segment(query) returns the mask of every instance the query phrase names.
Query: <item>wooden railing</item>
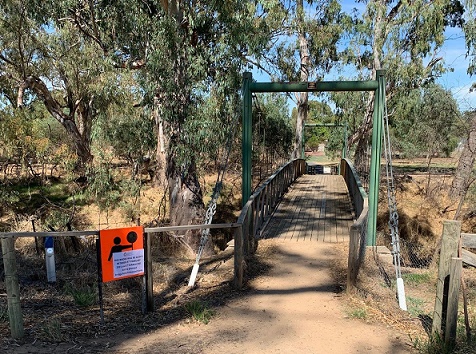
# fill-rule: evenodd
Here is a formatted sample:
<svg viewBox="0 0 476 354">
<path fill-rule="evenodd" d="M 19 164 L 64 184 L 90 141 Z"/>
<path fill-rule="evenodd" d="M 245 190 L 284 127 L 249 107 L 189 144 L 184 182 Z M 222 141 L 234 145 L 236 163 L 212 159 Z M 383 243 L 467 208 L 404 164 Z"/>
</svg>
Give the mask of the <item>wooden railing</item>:
<svg viewBox="0 0 476 354">
<path fill-rule="evenodd" d="M 257 240 L 270 218 L 272 213 L 287 190 L 290 185 L 300 176 L 305 173 L 306 165 L 304 159 L 297 159 L 289 162 L 278 170 L 255 191 L 249 199 L 243 208 L 237 222 L 241 227 L 236 228 L 234 241 L 235 253 L 235 273 L 234 284 L 236 288 L 241 288 L 244 281 L 244 269 L 245 259 L 256 250 Z"/>
<path fill-rule="evenodd" d="M 350 229 L 347 282 L 347 290 L 350 291 L 355 287 L 360 266 L 363 261 L 365 254 L 366 243 L 365 245 L 368 213 L 368 197 L 362 185 L 358 175 L 351 161 L 347 159 L 342 159 L 341 162 L 340 171 L 345 181 L 354 207 L 356 220 Z"/>
</svg>

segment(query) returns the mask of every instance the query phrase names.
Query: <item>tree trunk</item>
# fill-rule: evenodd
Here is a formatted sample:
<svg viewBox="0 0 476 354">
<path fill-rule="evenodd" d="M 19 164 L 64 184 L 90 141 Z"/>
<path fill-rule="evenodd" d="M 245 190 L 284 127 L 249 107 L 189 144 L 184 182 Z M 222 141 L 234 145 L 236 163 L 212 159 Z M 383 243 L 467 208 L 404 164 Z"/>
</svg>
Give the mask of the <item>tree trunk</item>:
<svg viewBox="0 0 476 354">
<path fill-rule="evenodd" d="M 474 114 L 472 118 L 471 125 L 468 136 L 463 148 L 462 154 L 461 154 L 449 194 L 450 200 L 455 201 L 459 198 L 464 198 L 470 185 L 470 181 L 472 180 L 472 172 L 476 156 L 476 114 Z"/>
<path fill-rule="evenodd" d="M 169 154 L 167 161 L 167 167 L 166 176 L 168 183 L 170 214 L 170 221 L 171 225 L 180 225 L 203 224 L 205 217 L 205 209 L 202 192 L 197 175 L 195 160 L 191 162 L 186 170 L 182 170 L 176 166 L 176 156 Z M 198 250 L 201 236 L 201 232 L 197 230 L 190 230 L 181 235 L 185 244 L 189 247 L 189 253 L 191 257 L 195 256 Z M 209 238 L 202 255 L 207 256 L 213 254 L 213 244 Z"/>
<path fill-rule="evenodd" d="M 375 92 L 370 91 L 367 102 L 363 121 L 357 130 L 349 139 L 349 146 L 350 146 L 357 142 L 356 154 L 355 158 L 356 164 L 356 168 L 362 168 L 364 167 L 359 167 L 357 161 L 365 161 L 366 156 L 358 156 L 366 152 L 373 121 L 373 116 L 375 96 Z M 374 20 L 372 50 L 373 59 L 372 78 L 376 80 L 376 71 L 381 69 L 381 65 L 382 47 L 385 41 L 385 15 L 386 5 L 381 1 L 375 1 L 376 15 Z"/>
<path fill-rule="evenodd" d="M 83 135 L 80 131 L 74 120 L 75 113 L 77 113 L 72 102 L 68 105 L 73 109 L 70 109 L 69 115 L 65 113 L 63 108 L 59 102 L 54 97 L 44 82 L 40 78 L 33 76 L 28 76 L 19 88 L 17 106 L 21 108 L 23 104 L 24 91 L 28 88 L 32 90 L 37 96 L 42 98 L 45 106 L 48 111 L 57 121 L 61 123 L 66 130 L 74 145 L 77 154 L 79 158 L 79 166 L 80 168 L 93 159 L 90 149 L 90 138 L 92 119 L 91 115 L 92 111 L 83 106 L 78 106 L 78 115 L 81 115 L 80 120 L 83 127 Z"/>
<path fill-rule="evenodd" d="M 166 157 L 166 146 L 168 146 L 168 139 L 164 133 L 165 129 L 165 123 L 162 118 L 160 113 L 161 109 L 160 97 L 156 96 L 154 99 L 154 103 L 153 116 L 157 129 L 157 137 L 156 160 L 156 166 L 155 170 L 154 181 L 156 185 L 161 187 L 166 188 L 166 182 L 165 173 L 167 164 Z"/>
<path fill-rule="evenodd" d="M 308 43 L 304 26 L 304 17 L 303 0 L 297 0 L 297 11 L 298 33 L 301 65 L 300 74 L 300 80 L 306 83 L 309 79 L 309 67 L 310 63 Z M 297 95 L 297 107 L 298 111 L 296 125 L 293 154 L 292 158 L 297 158 L 301 157 L 301 154 L 304 147 L 303 144 L 303 132 L 308 113 L 308 92 L 302 92 Z"/>
<path fill-rule="evenodd" d="M 174 18 L 177 25 L 177 34 L 181 36 L 183 42 L 174 44 L 172 77 L 166 76 L 158 77 L 157 86 L 157 95 L 155 101 L 158 145 L 156 155 L 159 166 L 155 175 L 160 178 L 164 175 L 164 179 L 167 184 L 170 221 L 171 225 L 181 225 L 202 224 L 205 220 L 205 209 L 202 192 L 197 173 L 195 158 L 193 152 L 187 152 L 187 146 L 184 140 L 187 133 L 192 134 L 194 132 L 183 132 L 186 120 L 191 118 L 189 110 L 192 100 L 191 84 L 189 84 L 190 54 L 187 47 L 190 35 L 187 23 L 183 21 L 184 16 L 178 2 L 165 0 L 161 3 L 168 15 Z M 189 230 L 182 235 L 182 242 L 188 246 L 189 255 L 195 256 L 199 248 L 201 232 L 197 230 Z M 213 254 L 213 244 L 210 237 L 203 251 L 204 256 Z M 167 81 L 167 90 L 161 90 Z M 175 86 L 175 91 L 169 88 Z"/>
</svg>

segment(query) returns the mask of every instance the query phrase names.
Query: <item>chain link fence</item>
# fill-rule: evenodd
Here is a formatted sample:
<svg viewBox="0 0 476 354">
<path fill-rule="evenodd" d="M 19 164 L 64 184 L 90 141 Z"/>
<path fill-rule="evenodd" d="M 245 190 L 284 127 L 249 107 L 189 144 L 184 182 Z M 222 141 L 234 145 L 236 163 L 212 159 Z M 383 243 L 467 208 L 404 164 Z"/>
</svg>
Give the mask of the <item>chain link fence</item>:
<svg viewBox="0 0 476 354">
<path fill-rule="evenodd" d="M 436 251 L 436 245 L 432 244 L 425 244 L 415 241 L 409 241 L 404 239 L 400 239 L 400 262 L 402 267 L 417 268 L 421 269 L 428 268 L 432 262 Z M 391 252 L 393 248 L 391 241 L 386 238 L 379 236 L 377 239 L 377 246 L 383 246 L 387 247 Z"/>
</svg>

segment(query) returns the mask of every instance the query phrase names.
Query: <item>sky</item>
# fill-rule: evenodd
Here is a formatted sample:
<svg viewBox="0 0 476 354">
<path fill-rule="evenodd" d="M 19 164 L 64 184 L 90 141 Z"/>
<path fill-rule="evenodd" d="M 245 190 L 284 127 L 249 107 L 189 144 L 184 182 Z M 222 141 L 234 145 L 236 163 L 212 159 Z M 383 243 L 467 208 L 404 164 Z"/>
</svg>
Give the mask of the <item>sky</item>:
<svg viewBox="0 0 476 354">
<path fill-rule="evenodd" d="M 476 82 L 476 76 L 470 77 L 467 73 L 467 69 L 469 65 L 469 61 L 466 57 L 466 51 L 464 35 L 461 29 L 455 28 L 446 29 L 445 36 L 445 42 L 443 46 L 436 55 L 443 57 L 446 65 L 454 69 L 442 75 L 437 81 L 440 84 L 446 89 L 452 92 L 453 96 L 457 101 L 461 111 L 476 110 L 476 92 L 469 92 L 471 85 Z M 353 8 L 357 8 L 362 13 L 365 6 L 363 2 L 357 3 L 353 0 L 343 0 L 341 4 L 344 12 L 350 13 Z M 253 69 L 253 77 L 258 81 L 269 81 L 269 77 Z M 338 80 L 338 74 L 331 73 L 324 78 L 329 81 Z M 290 102 L 290 111 L 294 105 Z"/>
<path fill-rule="evenodd" d="M 446 64 L 450 65 L 455 71 L 444 74 L 438 81 L 441 85 L 452 92 L 462 111 L 476 109 L 476 92 L 469 92 L 472 83 L 476 82 L 476 76 L 470 77 L 467 73 L 467 69 L 469 65 L 469 61 L 466 57 L 466 52 L 464 36 L 461 30 L 457 29 L 448 29 L 445 34 L 446 39 L 440 55 L 445 59 Z"/>
</svg>

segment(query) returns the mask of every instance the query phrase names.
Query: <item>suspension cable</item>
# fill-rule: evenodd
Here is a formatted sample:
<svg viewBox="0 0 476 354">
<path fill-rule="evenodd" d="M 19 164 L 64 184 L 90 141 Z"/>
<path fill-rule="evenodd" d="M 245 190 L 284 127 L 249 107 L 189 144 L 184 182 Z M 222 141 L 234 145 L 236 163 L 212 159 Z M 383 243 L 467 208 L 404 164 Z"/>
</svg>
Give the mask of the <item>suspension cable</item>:
<svg viewBox="0 0 476 354">
<path fill-rule="evenodd" d="M 388 119 L 388 113 L 385 99 L 384 101 L 384 114 L 382 118 L 383 122 L 383 131 L 384 149 L 386 164 L 387 194 L 389 214 L 389 220 L 388 224 L 390 229 L 392 242 L 392 250 L 393 260 L 397 282 L 397 292 L 399 304 L 402 310 L 407 310 L 403 280 L 401 276 L 401 260 L 400 245 L 398 225 L 398 220 L 399 218 L 396 199 L 396 191 L 393 170 L 390 135 Z"/>
<path fill-rule="evenodd" d="M 238 126 L 239 113 L 235 111 L 235 122 L 231 121 L 233 129 L 230 129 L 227 141 L 227 148 L 225 156 L 220 166 L 210 202 L 208 203 L 204 225 L 210 225 L 216 212 L 217 203 L 223 184 L 223 179 L 228 166 L 229 159 L 236 131 L 236 127 Z M 196 258 L 188 284 L 189 287 L 194 286 L 199 267 L 199 262 L 209 238 L 210 230 L 209 228 L 201 230 L 201 236 Z"/>
</svg>

